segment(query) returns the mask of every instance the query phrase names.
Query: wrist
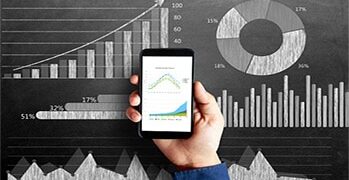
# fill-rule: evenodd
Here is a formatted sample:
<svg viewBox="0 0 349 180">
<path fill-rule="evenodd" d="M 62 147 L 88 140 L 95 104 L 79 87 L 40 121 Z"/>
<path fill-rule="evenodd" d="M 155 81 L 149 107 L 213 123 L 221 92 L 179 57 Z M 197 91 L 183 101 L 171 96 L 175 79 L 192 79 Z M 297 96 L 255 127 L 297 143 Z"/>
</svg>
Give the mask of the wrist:
<svg viewBox="0 0 349 180">
<path fill-rule="evenodd" d="M 213 153 L 211 154 L 199 155 L 195 155 L 187 158 L 189 159 L 184 163 L 180 165 L 176 165 L 176 168 L 179 170 L 187 170 L 201 168 L 211 166 L 213 166 L 221 163 L 217 153 Z"/>
</svg>

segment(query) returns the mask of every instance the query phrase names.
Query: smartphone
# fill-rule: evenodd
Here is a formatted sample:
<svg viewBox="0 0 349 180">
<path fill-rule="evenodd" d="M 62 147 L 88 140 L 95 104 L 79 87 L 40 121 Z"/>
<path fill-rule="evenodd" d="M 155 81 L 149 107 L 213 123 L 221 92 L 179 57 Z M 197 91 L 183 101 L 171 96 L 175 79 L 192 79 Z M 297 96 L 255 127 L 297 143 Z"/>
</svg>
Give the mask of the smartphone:
<svg viewBox="0 0 349 180">
<path fill-rule="evenodd" d="M 192 135 L 193 129 L 193 90 L 194 68 L 194 52 L 190 49 L 144 49 L 140 55 L 140 77 L 139 92 L 141 99 L 139 110 L 143 116 L 139 125 L 139 135 L 144 138 L 161 139 L 183 139 L 188 138 Z"/>
</svg>

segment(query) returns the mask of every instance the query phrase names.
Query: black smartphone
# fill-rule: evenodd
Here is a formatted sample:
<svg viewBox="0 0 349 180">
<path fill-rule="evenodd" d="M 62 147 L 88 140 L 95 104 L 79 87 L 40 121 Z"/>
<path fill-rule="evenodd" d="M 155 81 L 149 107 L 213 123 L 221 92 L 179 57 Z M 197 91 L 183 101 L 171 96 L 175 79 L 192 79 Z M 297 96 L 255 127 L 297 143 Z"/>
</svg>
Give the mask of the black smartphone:
<svg viewBox="0 0 349 180">
<path fill-rule="evenodd" d="M 142 115 L 142 119 L 139 125 L 139 135 L 144 138 L 161 139 L 183 139 L 188 138 L 192 135 L 193 127 L 193 90 L 194 68 L 194 52 L 190 49 L 144 49 L 140 55 L 140 76 L 139 92 L 141 99 L 141 105 L 138 107 Z"/>
</svg>

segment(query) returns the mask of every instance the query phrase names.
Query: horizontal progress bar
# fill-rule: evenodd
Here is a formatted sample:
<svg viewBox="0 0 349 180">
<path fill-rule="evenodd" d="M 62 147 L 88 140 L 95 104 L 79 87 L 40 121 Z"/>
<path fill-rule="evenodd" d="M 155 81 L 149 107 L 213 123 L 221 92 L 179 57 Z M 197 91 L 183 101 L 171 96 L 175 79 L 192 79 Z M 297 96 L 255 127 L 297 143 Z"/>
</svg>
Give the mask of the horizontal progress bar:
<svg viewBox="0 0 349 180">
<path fill-rule="evenodd" d="M 127 119 L 127 118 L 124 111 L 40 111 L 36 113 L 36 117 L 41 120 L 116 120 Z"/>
<path fill-rule="evenodd" d="M 68 111 L 124 111 L 128 108 L 129 104 L 127 103 L 68 103 L 65 105 L 65 109 Z"/>
<path fill-rule="evenodd" d="M 3 7 L 0 9 L 5 10 L 121 10 L 130 10 L 138 9 L 143 10 L 148 8 L 136 7 Z"/>
<path fill-rule="evenodd" d="M 2 21 L 9 22 L 21 22 L 25 21 L 29 22 L 38 21 L 42 22 L 43 21 L 47 22 L 50 21 L 54 22 L 55 21 L 60 21 L 58 22 L 65 21 L 69 22 L 76 21 L 80 21 L 84 22 L 89 21 L 108 21 L 106 22 L 113 21 L 129 21 L 133 19 L 2 19 Z M 138 19 L 141 21 L 158 21 L 160 20 L 152 19 Z"/>
<path fill-rule="evenodd" d="M 108 95 L 106 94 L 102 95 L 98 95 L 97 98 L 97 99 L 99 103 L 128 103 L 129 101 L 129 95 L 125 95 L 111 94 Z"/>
</svg>

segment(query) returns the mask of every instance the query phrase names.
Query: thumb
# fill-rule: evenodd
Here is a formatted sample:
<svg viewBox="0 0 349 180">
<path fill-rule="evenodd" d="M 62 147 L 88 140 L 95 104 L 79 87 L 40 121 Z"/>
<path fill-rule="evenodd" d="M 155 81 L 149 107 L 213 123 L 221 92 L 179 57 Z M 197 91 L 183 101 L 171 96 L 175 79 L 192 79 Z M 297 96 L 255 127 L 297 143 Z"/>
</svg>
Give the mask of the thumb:
<svg viewBox="0 0 349 180">
<path fill-rule="evenodd" d="M 199 110 L 201 114 L 206 115 L 215 115 L 219 113 L 220 113 L 220 111 L 217 103 L 214 97 L 209 93 L 205 90 L 204 86 L 200 82 L 196 81 L 194 84 L 194 96 L 196 105 Z"/>
</svg>

